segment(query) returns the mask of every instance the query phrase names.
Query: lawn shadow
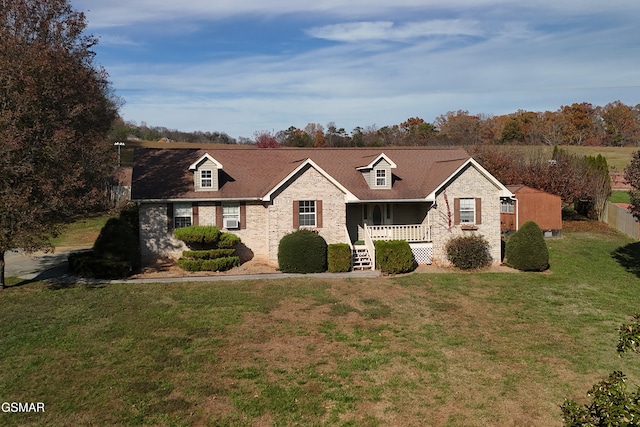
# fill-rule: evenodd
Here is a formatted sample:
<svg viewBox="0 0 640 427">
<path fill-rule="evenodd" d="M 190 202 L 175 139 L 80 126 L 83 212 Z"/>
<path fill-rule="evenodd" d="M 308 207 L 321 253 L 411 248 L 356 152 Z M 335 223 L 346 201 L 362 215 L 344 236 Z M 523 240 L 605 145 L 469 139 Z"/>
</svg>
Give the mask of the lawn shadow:
<svg viewBox="0 0 640 427">
<path fill-rule="evenodd" d="M 612 257 L 622 266 L 629 272 L 635 275 L 640 278 L 640 242 L 635 242 L 621 247 L 617 249 L 612 252 Z"/>
</svg>

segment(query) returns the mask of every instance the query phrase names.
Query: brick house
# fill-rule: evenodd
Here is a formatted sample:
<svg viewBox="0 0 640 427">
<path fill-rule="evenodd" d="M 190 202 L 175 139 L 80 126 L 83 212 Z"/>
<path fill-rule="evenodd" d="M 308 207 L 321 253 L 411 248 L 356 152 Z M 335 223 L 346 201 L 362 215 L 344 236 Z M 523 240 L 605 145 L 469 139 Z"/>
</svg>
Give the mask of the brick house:
<svg viewBox="0 0 640 427">
<path fill-rule="evenodd" d="M 309 228 L 317 231 L 328 243 L 349 243 L 356 254 L 355 265 L 375 268 L 373 241 L 399 239 L 408 241 L 419 264 L 447 264 L 445 245 L 452 237 L 469 233 L 481 234 L 489 241 L 494 262 L 500 263 L 500 200 L 514 195 L 462 149 L 386 148 L 297 149 L 135 149 L 131 199 L 140 205 L 140 240 L 143 258 L 178 257 L 185 247 L 171 235 L 174 228 L 190 225 L 215 225 L 240 237 L 252 256 L 276 265 L 278 244 L 282 236 L 300 228 Z"/>
</svg>

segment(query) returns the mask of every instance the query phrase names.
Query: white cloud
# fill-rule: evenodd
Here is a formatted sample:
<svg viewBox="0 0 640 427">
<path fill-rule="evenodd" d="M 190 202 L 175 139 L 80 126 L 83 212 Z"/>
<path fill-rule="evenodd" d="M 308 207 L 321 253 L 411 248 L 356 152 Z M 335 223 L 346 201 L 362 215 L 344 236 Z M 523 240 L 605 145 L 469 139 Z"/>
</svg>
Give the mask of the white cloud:
<svg viewBox="0 0 640 427">
<path fill-rule="evenodd" d="M 543 0 L 519 5 L 510 0 L 396 0 L 330 0 L 318 2 L 248 0 L 243 2 L 194 0 L 186 3 L 164 0 L 112 0 L 108 1 L 76 0 L 76 7 L 90 4 L 89 32 L 102 31 L 102 42 L 112 63 L 104 63 L 118 92 L 127 99 L 121 113 L 127 119 L 186 130 L 222 130 L 233 136 L 250 136 L 257 129 L 284 129 L 292 125 L 303 127 L 307 122 L 334 123 L 349 130 L 374 123 L 380 126 L 398 123 L 416 115 L 429 121 L 450 110 L 466 109 L 473 113 L 505 114 L 519 109 L 542 110 L 582 101 L 603 105 L 617 99 L 634 106 L 640 98 L 636 72 L 640 65 L 640 44 L 635 23 L 640 13 L 640 1 L 620 0 L 610 5 L 594 0 Z M 291 25 L 286 37 L 296 38 L 296 49 L 275 48 L 262 52 L 252 46 L 242 51 L 225 51 L 222 60 L 218 43 L 193 55 L 169 55 L 145 33 L 172 32 L 164 38 L 187 50 L 191 43 L 203 43 L 197 30 L 230 17 L 241 17 L 242 27 L 228 29 L 224 46 L 234 46 L 235 38 L 251 34 L 251 22 Z"/>
<path fill-rule="evenodd" d="M 540 0 L 528 3 L 514 4 L 513 0 L 412 0 L 396 0 L 392 2 L 385 0 L 327 0 L 311 2 L 295 0 L 245 0 L 240 2 L 232 0 L 191 0 L 187 2 L 177 2 L 173 0 L 113 0 L 97 2 L 93 0 L 74 0 L 74 7 L 87 13 L 92 28 L 120 27 L 142 23 L 149 25 L 159 25 L 186 19 L 220 20 L 240 16 L 252 16 L 273 17 L 286 15 L 303 14 L 308 16 L 319 15 L 339 17 L 349 20 L 395 15 L 420 11 L 430 11 L 434 13 L 465 13 L 472 16 L 487 10 L 495 10 L 517 8 L 524 12 L 543 11 L 550 14 L 583 15 L 588 14 L 597 15 L 602 13 L 615 14 L 631 14 L 640 12 L 640 3 L 635 0 L 617 0 L 613 2 L 604 3 L 600 0 Z"/>
<path fill-rule="evenodd" d="M 361 22 L 326 25 L 307 30 L 307 34 L 316 38 L 346 42 L 355 42 L 375 40 L 404 41 L 433 36 L 482 36 L 482 31 L 478 29 L 478 23 L 470 20 L 455 19 L 457 20 L 438 20 L 404 23 L 399 25 L 389 21 Z"/>
</svg>

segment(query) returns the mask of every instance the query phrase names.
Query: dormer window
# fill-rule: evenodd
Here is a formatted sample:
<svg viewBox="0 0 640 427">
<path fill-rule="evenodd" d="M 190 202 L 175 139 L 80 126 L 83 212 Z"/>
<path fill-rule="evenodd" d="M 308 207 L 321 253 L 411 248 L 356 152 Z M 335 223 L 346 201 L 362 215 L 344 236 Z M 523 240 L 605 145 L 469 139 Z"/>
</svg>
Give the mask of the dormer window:
<svg viewBox="0 0 640 427">
<path fill-rule="evenodd" d="M 392 169 L 396 168 L 397 166 L 390 158 L 383 153 L 375 157 L 370 163 L 365 166 L 358 167 L 357 170 L 361 171 L 364 178 L 371 189 L 392 189 Z"/>
<path fill-rule="evenodd" d="M 219 177 L 219 171 L 223 168 L 221 163 L 215 160 L 210 154 L 206 153 L 189 166 L 189 170 L 193 171 L 194 175 L 194 187 L 195 191 L 218 191 L 220 186 Z"/>
<path fill-rule="evenodd" d="M 211 188 L 213 187 L 212 170 L 208 169 L 206 170 L 202 170 L 200 171 L 201 177 L 200 184 L 202 188 Z"/>
</svg>

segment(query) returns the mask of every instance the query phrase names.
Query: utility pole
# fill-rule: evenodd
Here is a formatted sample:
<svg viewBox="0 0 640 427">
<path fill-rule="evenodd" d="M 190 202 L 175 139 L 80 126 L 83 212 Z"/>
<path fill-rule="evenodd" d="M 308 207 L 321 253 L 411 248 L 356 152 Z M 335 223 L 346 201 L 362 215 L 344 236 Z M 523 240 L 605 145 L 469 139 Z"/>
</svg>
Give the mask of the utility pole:
<svg viewBox="0 0 640 427">
<path fill-rule="evenodd" d="M 118 167 L 122 166 L 121 165 L 121 147 L 125 146 L 125 143 L 119 141 L 114 143 L 114 146 L 117 146 L 118 152 Z"/>
</svg>

